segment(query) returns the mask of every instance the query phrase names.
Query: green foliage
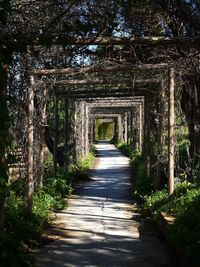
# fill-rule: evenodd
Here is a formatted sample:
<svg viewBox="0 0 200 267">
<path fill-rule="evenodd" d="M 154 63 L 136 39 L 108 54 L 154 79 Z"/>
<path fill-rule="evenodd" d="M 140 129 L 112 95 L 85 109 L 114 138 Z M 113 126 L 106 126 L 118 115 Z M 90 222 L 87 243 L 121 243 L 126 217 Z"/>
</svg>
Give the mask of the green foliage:
<svg viewBox="0 0 200 267">
<path fill-rule="evenodd" d="M 124 143 L 118 143 L 117 146 L 117 148 L 121 150 L 123 154 L 130 158 L 132 160 L 134 160 L 139 154 L 140 156 L 140 153 L 132 148 L 131 145 L 128 145 Z"/>
<path fill-rule="evenodd" d="M 134 181 L 135 195 L 139 195 L 138 194 L 141 196 L 148 194 L 149 194 L 153 191 L 152 180 L 150 176 L 149 178 L 146 174 L 144 163 L 142 156 L 143 155 L 137 154 L 137 156 L 133 159 L 131 161 L 132 171 L 133 169 Z"/>
<path fill-rule="evenodd" d="M 110 140 L 114 138 L 114 122 L 105 122 L 101 119 L 97 119 L 96 121 L 95 134 L 95 139 L 98 140 Z"/>
<path fill-rule="evenodd" d="M 174 197 L 170 202 L 168 199 L 166 190 L 159 191 L 154 193 L 149 196 L 144 197 L 143 213 L 147 216 L 153 216 L 154 220 L 159 218 L 159 213 L 162 211 L 166 212 L 176 217 L 175 223 L 170 227 L 168 235 L 170 244 L 176 247 L 177 250 L 181 253 L 183 261 L 180 266 L 199 266 L 200 262 L 200 200 L 200 189 L 197 185 L 186 182 L 184 182 L 176 186 Z"/>
<path fill-rule="evenodd" d="M 161 190 L 163 191 L 158 191 L 148 196 L 145 196 L 144 199 L 144 203 L 143 208 L 144 214 L 149 216 L 150 215 L 154 215 L 152 216 L 158 215 L 158 214 L 162 209 L 162 208 L 167 202 L 167 190 L 165 189 Z"/>
<path fill-rule="evenodd" d="M 166 211 L 167 212 L 175 216 L 179 216 L 178 215 L 183 213 L 184 211 L 188 209 L 188 205 L 195 199 L 200 196 L 200 189 L 198 188 L 194 189 L 191 189 L 189 190 L 184 194 L 178 197 L 174 197 L 174 199 L 166 204 L 166 206 L 164 207 Z"/>
<path fill-rule="evenodd" d="M 32 259 L 28 255 L 28 246 L 31 240 L 37 239 L 41 234 L 45 225 L 47 224 L 52 211 L 62 209 L 66 206 L 66 202 L 65 197 L 73 191 L 68 179 L 67 179 L 61 174 L 56 178 L 49 178 L 45 177 L 43 188 L 35 192 L 33 198 L 33 209 L 31 214 L 27 212 L 23 197 L 25 181 L 21 180 L 10 185 L 10 192 L 5 204 L 5 223 L 4 228 L 0 233 L 1 238 L 0 243 L 0 263 L 5 262 L 5 266 L 32 266 Z"/>
<path fill-rule="evenodd" d="M 189 202 L 183 212 L 177 216 L 177 218 L 174 224 L 170 230 L 169 239 L 170 243 L 176 247 L 180 251 L 185 252 L 182 255 L 183 261 L 181 266 L 192 266 L 190 267 L 200 266 L 200 210 L 200 196 L 196 197 Z"/>
<path fill-rule="evenodd" d="M 148 196 L 144 196 L 144 209 L 149 211 L 149 212 L 153 214 L 157 214 L 158 212 L 163 211 L 167 212 L 174 216 L 177 216 L 187 210 L 189 203 L 190 203 L 195 199 L 200 196 L 200 189 L 197 185 L 186 182 L 184 182 L 177 185 L 175 190 L 173 199 L 170 201 L 168 201 L 167 196 L 167 192 L 165 189 L 161 191 L 157 191 Z"/>
<path fill-rule="evenodd" d="M 137 198 L 137 197 L 141 198 L 141 196 L 148 194 L 151 192 L 152 192 L 152 182 L 151 178 L 147 177 L 145 169 L 144 162 L 143 158 L 141 154 L 138 150 L 133 150 L 133 148 L 131 146 L 124 143 L 120 143 L 116 146 L 123 152 L 124 155 L 128 156 L 131 160 L 130 165 L 131 163 L 133 180 L 134 190 L 134 197 Z"/>
<path fill-rule="evenodd" d="M 75 179 L 82 180 L 88 180 L 89 178 L 89 172 L 94 160 L 94 152 L 92 149 L 90 153 L 89 152 L 86 158 L 82 158 L 78 160 L 77 160 L 76 164 L 70 167 L 69 170 L 68 174 L 71 178 L 71 180 Z"/>
</svg>

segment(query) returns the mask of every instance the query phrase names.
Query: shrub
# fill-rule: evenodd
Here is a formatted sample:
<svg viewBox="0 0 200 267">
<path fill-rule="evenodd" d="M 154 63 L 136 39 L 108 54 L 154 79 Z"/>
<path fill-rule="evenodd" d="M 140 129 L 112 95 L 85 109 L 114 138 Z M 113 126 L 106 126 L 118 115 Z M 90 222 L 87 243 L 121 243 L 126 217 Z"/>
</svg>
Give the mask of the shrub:
<svg viewBox="0 0 200 267">
<path fill-rule="evenodd" d="M 5 223 L 3 231 L 0 231 L 0 265 L 6 267 L 10 267 L 33 266 L 33 261 L 28 252 L 28 246 L 32 240 L 37 239 L 42 232 L 45 225 L 46 225 L 53 210 L 63 209 L 66 205 L 65 197 L 69 195 L 72 191 L 71 180 L 78 172 L 79 177 L 88 176 L 89 170 L 94 159 L 94 154 L 92 151 L 85 160 L 80 160 L 77 164 L 76 169 L 72 168 L 68 172 L 67 178 L 63 176 L 63 170 L 59 170 L 57 178 L 47 176 L 48 171 L 44 180 L 43 188 L 36 191 L 33 196 L 33 209 L 31 214 L 27 212 L 24 201 L 24 197 L 25 179 L 16 181 L 9 186 L 9 195 L 6 200 L 5 207 Z"/>
<path fill-rule="evenodd" d="M 165 211 L 171 214 L 172 215 L 177 216 L 181 214 L 188 209 L 188 207 L 196 198 L 200 196 L 200 189 L 196 189 L 198 188 L 194 189 L 187 190 L 187 192 L 178 197 L 175 196 L 173 200 L 167 203 L 165 207 L 164 206 Z"/>
<path fill-rule="evenodd" d="M 144 197 L 144 201 L 143 210 L 145 215 L 148 216 L 153 215 L 155 219 L 159 215 L 160 211 L 164 211 L 176 216 L 175 223 L 169 229 L 168 235 L 170 244 L 176 247 L 176 248 L 182 255 L 183 262 L 181 262 L 181 266 L 188 266 L 192 267 L 200 266 L 200 204 L 200 189 L 197 185 L 186 182 L 184 182 L 176 186 L 174 197 L 171 201 L 168 201 L 167 194 L 166 190 L 159 191 L 154 193 L 149 196 Z"/>
<path fill-rule="evenodd" d="M 200 188 L 198 188 L 195 184 L 191 184 L 187 182 L 183 182 L 176 187 L 174 194 L 174 198 L 170 201 L 168 201 L 167 194 L 167 190 L 157 191 L 148 196 L 144 196 L 144 208 L 145 210 L 149 210 L 149 212 L 156 214 L 162 211 L 168 212 L 170 214 L 174 216 L 176 216 L 180 214 L 186 210 L 191 202 L 200 195 Z"/>
<path fill-rule="evenodd" d="M 200 210 L 200 196 L 199 196 L 194 199 L 187 205 L 187 209 L 185 209 L 182 213 L 178 215 L 176 220 L 174 224 L 171 228 L 170 230 L 169 239 L 170 243 L 174 245 L 180 251 L 182 251 L 182 255 L 183 261 L 181 266 L 188 266 L 193 267 L 200 266 Z"/>
<path fill-rule="evenodd" d="M 163 191 L 158 191 L 148 196 L 145 196 L 144 199 L 144 203 L 143 208 L 145 215 L 152 215 L 150 214 L 157 215 L 161 211 L 163 206 L 167 203 L 167 190 L 165 189 L 161 190 Z"/>
</svg>

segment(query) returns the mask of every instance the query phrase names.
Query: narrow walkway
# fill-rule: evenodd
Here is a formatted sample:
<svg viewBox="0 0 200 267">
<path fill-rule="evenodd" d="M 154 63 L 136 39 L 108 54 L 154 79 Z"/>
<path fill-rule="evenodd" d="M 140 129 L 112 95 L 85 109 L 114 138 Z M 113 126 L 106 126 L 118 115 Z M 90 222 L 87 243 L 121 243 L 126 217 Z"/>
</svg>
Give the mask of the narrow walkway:
<svg viewBox="0 0 200 267">
<path fill-rule="evenodd" d="M 69 207 L 58 215 L 53 224 L 54 229 L 59 233 L 59 239 L 46 245 L 39 253 L 37 257 L 38 261 L 37 267 L 59 267 L 63 266 L 72 267 L 86 266 L 95 267 L 113 267 L 122 266 L 139 267 L 151 267 L 172 266 L 168 261 L 167 253 L 163 243 L 158 240 L 155 234 L 151 229 L 147 229 L 142 226 L 139 215 L 130 196 L 131 187 L 129 169 L 129 159 L 123 156 L 114 146 L 104 142 L 100 142 L 97 146 L 97 165 L 92 174 L 92 181 L 86 183 L 84 187 L 78 189 L 77 194 L 72 196 L 69 201 Z"/>
</svg>

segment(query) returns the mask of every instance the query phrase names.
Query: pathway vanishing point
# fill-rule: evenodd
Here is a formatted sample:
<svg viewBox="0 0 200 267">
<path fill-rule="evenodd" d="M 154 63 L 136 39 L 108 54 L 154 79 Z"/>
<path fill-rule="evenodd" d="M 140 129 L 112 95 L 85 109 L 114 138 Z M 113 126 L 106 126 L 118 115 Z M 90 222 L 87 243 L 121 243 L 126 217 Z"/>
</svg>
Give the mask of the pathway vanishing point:
<svg viewBox="0 0 200 267">
<path fill-rule="evenodd" d="M 36 256 L 37 260 L 37 267 L 85 267 L 116 267 L 171 267 L 168 253 L 165 245 L 156 237 L 156 233 L 151 228 L 143 226 L 140 216 L 130 195 L 131 191 L 131 186 L 129 164 L 129 159 L 121 154 L 121 152 L 112 145 L 105 142 L 100 142 L 96 145 L 97 151 L 97 164 L 91 175 L 92 180 L 81 186 L 69 200 L 69 205 L 67 209 L 57 214 L 56 218 L 52 223 L 52 227 L 58 235 L 58 239 L 49 243 L 40 250 Z"/>
</svg>

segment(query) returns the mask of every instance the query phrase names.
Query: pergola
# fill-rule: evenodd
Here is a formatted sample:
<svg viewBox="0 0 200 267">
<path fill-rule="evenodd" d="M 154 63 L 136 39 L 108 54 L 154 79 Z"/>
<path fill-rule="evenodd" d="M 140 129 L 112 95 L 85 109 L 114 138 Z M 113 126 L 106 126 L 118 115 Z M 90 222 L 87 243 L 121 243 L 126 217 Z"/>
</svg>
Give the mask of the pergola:
<svg viewBox="0 0 200 267">
<path fill-rule="evenodd" d="M 49 90 L 53 91 L 55 103 L 54 115 L 55 119 L 54 124 L 55 129 L 54 138 L 54 164 L 56 173 L 56 156 L 57 152 L 56 141 L 56 130 L 58 126 L 58 98 L 62 98 L 64 102 L 65 120 L 64 126 L 65 132 L 65 157 L 64 168 L 66 172 L 68 161 L 67 157 L 68 153 L 69 127 L 68 123 L 69 113 L 68 106 L 69 100 L 73 101 L 75 108 L 73 126 L 77 134 L 76 141 L 81 140 L 83 154 L 88 152 L 92 140 L 93 132 L 94 118 L 102 115 L 106 118 L 112 117 L 116 117 L 125 124 L 125 119 L 122 121 L 122 114 L 125 112 L 130 119 L 126 121 L 133 139 L 133 121 L 134 119 L 139 129 L 137 139 L 144 156 L 147 175 L 150 175 L 150 129 L 149 121 L 150 103 L 149 99 L 159 94 L 159 116 L 157 146 L 158 153 L 157 168 L 157 184 L 159 184 L 161 163 L 160 162 L 160 156 L 162 152 L 162 135 L 163 117 L 165 105 L 164 101 L 165 87 L 168 87 L 168 188 L 169 196 L 173 195 L 174 185 L 174 122 L 175 118 L 174 109 L 174 101 L 175 75 L 174 66 L 165 63 L 155 64 L 140 64 L 123 63 L 119 64 L 101 66 L 73 67 L 58 69 L 35 69 L 30 72 L 29 96 L 28 137 L 28 199 L 32 199 L 33 187 L 33 167 L 34 161 L 33 157 L 34 135 L 34 88 L 38 85 L 43 87 L 43 94 L 41 124 L 45 126 L 46 100 Z M 74 41 L 75 45 L 84 45 L 99 44 L 104 46 L 127 44 L 127 39 L 109 38 L 93 39 L 83 41 L 82 39 Z M 176 44 L 177 41 L 185 43 L 185 40 L 161 38 L 139 40 L 129 38 L 130 43 L 139 43 L 142 45 L 169 45 Z M 145 79 L 135 79 L 133 73 L 138 70 L 158 70 L 163 73 L 161 78 Z M 40 161 L 40 165 L 43 166 L 44 156 L 44 126 L 40 130 L 41 144 L 39 155 Z M 116 77 L 117 74 L 129 73 L 130 78 Z M 168 81 L 165 83 L 164 71 L 168 68 Z M 54 78 L 50 80 L 40 79 L 45 76 Z M 41 169 L 40 175 L 43 176 L 43 170 Z M 82 115 L 77 120 L 77 114 Z M 155 87 L 160 89 L 155 91 Z M 116 112 L 117 108 L 121 112 Z M 81 134 L 81 139 L 77 138 Z M 195 41 L 193 45 L 198 44 Z M 110 108 L 110 112 L 106 111 Z M 81 77 L 84 75 L 88 77 Z M 109 77 L 105 76 L 109 74 Z"/>
</svg>

